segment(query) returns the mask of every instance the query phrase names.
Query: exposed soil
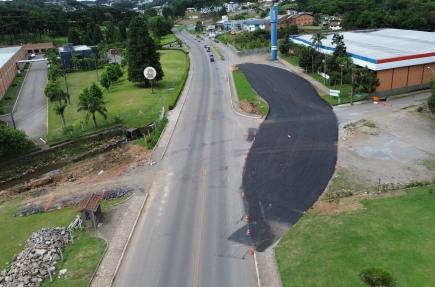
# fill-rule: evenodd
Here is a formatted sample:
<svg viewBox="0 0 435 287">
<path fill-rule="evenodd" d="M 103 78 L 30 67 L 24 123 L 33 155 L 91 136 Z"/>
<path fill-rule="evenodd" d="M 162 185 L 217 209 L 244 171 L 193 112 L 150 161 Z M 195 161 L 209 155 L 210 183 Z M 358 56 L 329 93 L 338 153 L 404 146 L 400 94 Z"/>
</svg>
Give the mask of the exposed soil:
<svg viewBox="0 0 435 287">
<path fill-rule="evenodd" d="M 249 102 L 245 99 L 239 102 L 239 107 L 245 112 L 253 114 L 262 115 L 261 111 L 255 103 Z"/>
<path fill-rule="evenodd" d="M 23 205 L 44 205 L 47 210 L 52 204 L 58 201 L 64 201 L 69 199 L 80 198 L 92 192 L 98 191 L 101 192 L 103 188 L 106 189 L 120 187 L 124 189 L 141 186 L 127 177 L 123 176 L 124 171 L 134 169 L 139 166 L 148 165 L 151 152 L 140 146 L 133 144 L 128 145 L 100 155 L 94 158 L 74 164 L 55 175 L 39 179 L 27 184 L 0 191 L 0 202 L 18 196 L 27 196 Z M 92 181 L 96 178 L 100 170 L 104 170 L 104 173 L 91 185 Z"/>
</svg>

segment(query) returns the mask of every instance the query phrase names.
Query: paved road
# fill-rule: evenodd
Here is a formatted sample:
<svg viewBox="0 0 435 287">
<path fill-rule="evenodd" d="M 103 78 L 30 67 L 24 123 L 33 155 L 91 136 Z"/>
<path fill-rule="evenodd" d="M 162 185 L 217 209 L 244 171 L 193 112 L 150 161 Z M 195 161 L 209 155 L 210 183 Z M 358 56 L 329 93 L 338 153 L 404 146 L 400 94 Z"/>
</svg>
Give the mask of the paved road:
<svg viewBox="0 0 435 287">
<path fill-rule="evenodd" d="M 204 48 L 204 42 L 199 43 L 189 34 L 183 33 L 180 37 L 190 45 L 190 54 L 193 59 L 193 81 L 176 129 L 162 162 L 162 171 L 151 191 L 145 212 L 139 222 L 113 286 L 257 286 L 257 280 L 253 256 L 249 255 L 250 241 L 246 234 L 247 226 L 245 220 L 243 201 L 240 195 L 241 175 L 245 154 L 251 143 L 247 142 L 248 129 L 257 127 L 261 120 L 238 116 L 233 112 L 230 105 L 229 88 L 226 69 L 229 65 L 223 61 L 210 62 L 209 57 Z"/>
<path fill-rule="evenodd" d="M 30 139 L 36 139 L 46 135 L 47 131 L 47 99 L 44 93 L 44 89 L 47 83 L 47 62 L 44 61 L 40 62 L 36 62 L 32 63 L 22 88 L 20 96 L 16 104 L 14 115 L 17 129 L 24 130 Z M 42 54 L 37 56 L 42 57 Z"/>
</svg>

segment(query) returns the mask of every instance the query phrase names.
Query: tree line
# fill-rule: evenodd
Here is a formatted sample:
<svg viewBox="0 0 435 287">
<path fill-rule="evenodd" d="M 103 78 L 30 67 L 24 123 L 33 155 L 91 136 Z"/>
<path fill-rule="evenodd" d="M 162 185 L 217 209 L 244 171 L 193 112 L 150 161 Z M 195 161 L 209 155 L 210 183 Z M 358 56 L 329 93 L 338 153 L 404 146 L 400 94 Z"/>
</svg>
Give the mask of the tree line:
<svg viewBox="0 0 435 287">
<path fill-rule="evenodd" d="M 333 15 L 342 17 L 341 27 L 345 29 L 361 29 L 384 28 L 410 29 L 417 30 L 435 30 L 435 2 L 430 0 L 297 0 L 297 10 L 313 12 L 315 17 L 318 15 L 333 16 Z"/>
</svg>

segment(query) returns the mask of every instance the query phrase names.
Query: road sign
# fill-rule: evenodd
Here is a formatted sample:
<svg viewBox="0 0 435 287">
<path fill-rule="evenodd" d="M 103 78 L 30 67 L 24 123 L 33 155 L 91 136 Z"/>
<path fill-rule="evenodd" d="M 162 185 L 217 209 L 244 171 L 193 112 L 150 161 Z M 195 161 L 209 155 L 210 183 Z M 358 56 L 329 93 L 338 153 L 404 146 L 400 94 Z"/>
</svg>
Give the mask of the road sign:
<svg viewBox="0 0 435 287">
<path fill-rule="evenodd" d="M 146 79 L 151 80 L 155 78 L 156 76 L 156 70 L 152 67 L 146 67 L 144 70 L 144 75 Z"/>
<path fill-rule="evenodd" d="M 330 90 L 329 96 L 330 94 L 330 96 L 339 97 L 340 95 L 340 90 Z"/>
</svg>

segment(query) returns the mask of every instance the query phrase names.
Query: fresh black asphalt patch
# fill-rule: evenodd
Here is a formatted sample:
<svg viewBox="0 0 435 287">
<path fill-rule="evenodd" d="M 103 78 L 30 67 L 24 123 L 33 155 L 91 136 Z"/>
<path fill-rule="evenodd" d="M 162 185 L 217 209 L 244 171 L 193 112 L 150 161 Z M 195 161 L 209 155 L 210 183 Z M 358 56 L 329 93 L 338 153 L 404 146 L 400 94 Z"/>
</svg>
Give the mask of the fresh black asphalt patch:
<svg viewBox="0 0 435 287">
<path fill-rule="evenodd" d="M 337 158 L 338 123 L 331 107 L 320 98 L 311 84 L 304 79 L 292 73 L 285 70 L 265 65 L 253 64 L 243 64 L 238 66 L 240 71 L 245 74 L 253 89 L 266 100 L 270 108 L 269 114 L 253 136 L 251 148 L 247 157 L 243 174 L 243 188 L 247 202 L 249 218 L 249 228 L 252 241 L 258 251 L 263 251 L 292 227 L 318 199 L 325 189 L 334 172 Z"/>
</svg>

